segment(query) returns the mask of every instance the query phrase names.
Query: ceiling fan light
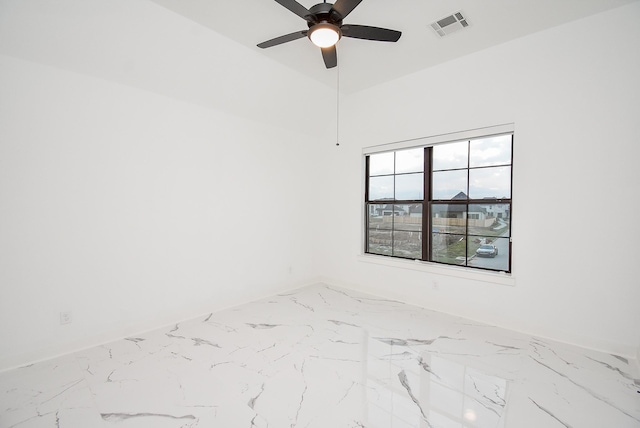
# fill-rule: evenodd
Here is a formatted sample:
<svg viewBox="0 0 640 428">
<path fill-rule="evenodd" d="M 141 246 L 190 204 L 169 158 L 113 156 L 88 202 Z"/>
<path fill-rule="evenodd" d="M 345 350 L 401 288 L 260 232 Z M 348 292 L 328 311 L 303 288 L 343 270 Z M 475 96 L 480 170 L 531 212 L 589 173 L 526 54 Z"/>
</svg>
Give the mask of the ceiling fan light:
<svg viewBox="0 0 640 428">
<path fill-rule="evenodd" d="M 324 23 L 314 25 L 309 31 L 308 34 L 309 39 L 317 46 L 321 48 L 325 48 L 330 47 L 334 45 L 340 40 L 341 36 L 341 32 L 338 26 L 330 24 Z"/>
</svg>

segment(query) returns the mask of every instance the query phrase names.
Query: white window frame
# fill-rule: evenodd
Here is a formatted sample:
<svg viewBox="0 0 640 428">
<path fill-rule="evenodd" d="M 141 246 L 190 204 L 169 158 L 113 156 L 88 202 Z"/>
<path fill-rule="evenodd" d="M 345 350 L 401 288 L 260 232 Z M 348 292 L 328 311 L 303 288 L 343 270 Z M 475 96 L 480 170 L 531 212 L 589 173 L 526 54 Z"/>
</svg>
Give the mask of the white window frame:
<svg viewBox="0 0 640 428">
<path fill-rule="evenodd" d="M 364 252 L 366 211 L 365 204 L 361 204 L 360 251 L 357 259 L 361 262 L 401 269 L 414 270 L 422 272 L 502 285 L 515 286 L 516 280 L 514 273 L 516 268 L 513 255 L 515 251 L 513 230 L 511 234 L 512 247 L 511 254 L 512 260 L 511 273 L 486 271 L 425 261 L 404 259 L 366 253 Z M 464 140 L 468 140 L 516 132 L 514 123 L 509 123 L 463 131 L 401 141 L 362 148 L 361 165 L 361 202 L 364 198 L 366 185 L 366 156 L 373 154 L 412 148 L 430 146 Z"/>
</svg>

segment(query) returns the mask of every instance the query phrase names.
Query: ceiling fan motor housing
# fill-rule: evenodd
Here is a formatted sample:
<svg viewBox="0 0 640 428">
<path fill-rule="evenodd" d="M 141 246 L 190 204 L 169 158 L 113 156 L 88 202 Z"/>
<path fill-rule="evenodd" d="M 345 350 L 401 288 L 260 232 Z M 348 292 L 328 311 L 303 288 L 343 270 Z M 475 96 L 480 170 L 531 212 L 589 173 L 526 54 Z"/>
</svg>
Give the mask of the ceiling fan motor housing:
<svg viewBox="0 0 640 428">
<path fill-rule="evenodd" d="M 343 18 L 341 14 L 333 8 L 333 4 L 329 3 L 320 3 L 315 5 L 309 9 L 310 14 L 306 18 L 309 28 L 317 24 L 322 23 L 326 23 L 341 27 L 343 22 Z"/>
</svg>

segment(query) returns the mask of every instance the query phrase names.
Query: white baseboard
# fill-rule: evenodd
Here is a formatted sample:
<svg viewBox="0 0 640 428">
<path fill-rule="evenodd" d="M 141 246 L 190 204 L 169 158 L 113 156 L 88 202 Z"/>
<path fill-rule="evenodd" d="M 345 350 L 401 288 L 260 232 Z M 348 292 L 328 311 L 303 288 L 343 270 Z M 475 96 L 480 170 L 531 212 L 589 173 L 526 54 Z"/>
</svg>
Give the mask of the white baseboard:
<svg viewBox="0 0 640 428">
<path fill-rule="evenodd" d="M 0 373 L 61 357 L 78 352 L 117 341 L 129 337 L 138 336 L 156 330 L 170 327 L 176 324 L 207 316 L 211 314 L 273 296 L 277 294 L 286 293 L 314 284 L 321 282 L 319 277 L 312 279 L 289 283 L 273 288 L 266 292 L 257 293 L 245 298 L 226 302 L 214 307 L 199 307 L 186 310 L 150 320 L 125 328 L 115 329 L 103 334 L 96 335 L 72 342 L 27 353 L 0 358 Z"/>
<path fill-rule="evenodd" d="M 380 297 L 399 301 L 416 306 L 416 302 L 407 301 L 406 297 L 376 289 L 342 281 L 332 278 L 319 276 L 319 277 L 275 287 L 268 292 L 258 293 L 249 297 L 235 301 L 231 301 L 216 307 L 198 308 L 158 319 L 150 320 L 125 329 L 117 329 L 104 334 L 67 344 L 54 348 L 48 348 L 32 353 L 0 358 L 0 373 L 21 367 L 45 361 L 106 344 L 128 337 L 136 336 L 201 317 L 272 296 L 293 291 L 311 285 L 319 283 Z M 540 332 L 523 331 L 502 325 L 496 326 L 518 332 L 603 352 L 612 353 L 612 350 L 606 350 L 594 343 L 578 343 L 574 340 Z M 640 380 L 640 347 L 634 350 L 630 348 L 618 347 L 616 354 L 628 358 L 631 369 L 635 370 L 634 378 Z M 429 307 L 421 306 L 431 310 L 456 316 L 464 316 L 459 314 L 451 313 Z M 487 324 L 494 324 L 481 319 L 472 320 Z"/>
<path fill-rule="evenodd" d="M 422 307 L 429 310 L 467 319 L 524 334 L 563 343 L 574 346 L 620 356 L 629 360 L 629 365 L 631 370 L 637 369 L 640 364 L 640 357 L 636 356 L 639 351 L 630 346 L 612 343 L 606 343 L 582 337 L 574 337 L 570 335 L 565 335 L 543 329 L 537 330 L 527 330 L 508 325 L 508 322 L 498 323 L 475 317 L 471 317 L 466 314 L 455 313 L 427 305 L 422 302 L 413 301 L 406 296 L 375 288 L 365 287 L 359 284 L 350 283 L 327 277 L 321 277 L 321 282 L 327 285 L 338 287 L 363 293 L 382 298 L 399 301 L 408 304 Z"/>
</svg>

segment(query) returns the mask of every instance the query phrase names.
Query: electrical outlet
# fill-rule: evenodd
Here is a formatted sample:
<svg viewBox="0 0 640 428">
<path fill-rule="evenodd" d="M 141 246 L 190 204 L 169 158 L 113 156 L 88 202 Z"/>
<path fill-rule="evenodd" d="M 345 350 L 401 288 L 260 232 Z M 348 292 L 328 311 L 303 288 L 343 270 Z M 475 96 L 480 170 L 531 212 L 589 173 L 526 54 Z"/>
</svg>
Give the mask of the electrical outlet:
<svg viewBox="0 0 640 428">
<path fill-rule="evenodd" d="M 439 291 L 439 282 L 435 280 L 433 280 L 432 285 L 432 289 L 437 291 L 438 289 Z"/>
<path fill-rule="evenodd" d="M 63 311 L 65 312 L 60 312 L 60 325 L 69 324 L 72 322 L 72 315 L 71 311 Z"/>
</svg>

